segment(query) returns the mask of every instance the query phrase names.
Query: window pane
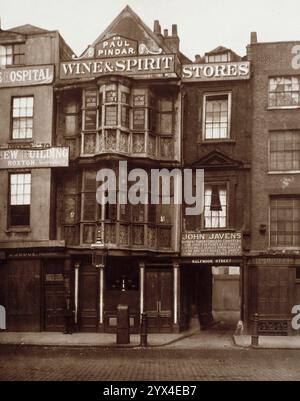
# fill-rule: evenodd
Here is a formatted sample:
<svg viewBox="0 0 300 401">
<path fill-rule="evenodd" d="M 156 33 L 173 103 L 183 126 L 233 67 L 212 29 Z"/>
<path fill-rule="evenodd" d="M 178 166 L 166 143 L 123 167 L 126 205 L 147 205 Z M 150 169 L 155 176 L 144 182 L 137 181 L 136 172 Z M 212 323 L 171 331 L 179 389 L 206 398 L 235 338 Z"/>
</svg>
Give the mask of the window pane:
<svg viewBox="0 0 300 401">
<path fill-rule="evenodd" d="M 214 96 L 207 96 L 206 99 L 205 111 L 206 109 L 205 118 L 205 139 L 225 139 L 229 137 L 228 128 L 229 122 L 228 99 L 228 95 L 218 95 Z"/>
<path fill-rule="evenodd" d="M 269 79 L 269 106 L 273 107 L 296 106 L 300 106 L 299 83 L 299 77 L 277 77 Z"/>
<path fill-rule="evenodd" d="M 272 198 L 270 203 L 271 209 L 271 219 L 270 223 L 271 245 L 274 246 L 289 246 L 291 247 L 300 245 L 299 238 L 300 217 L 299 208 L 299 198 Z"/>
<path fill-rule="evenodd" d="M 113 126 L 117 125 L 117 106 L 106 106 L 105 109 L 105 125 L 109 126 Z"/>
<path fill-rule="evenodd" d="M 13 130 L 12 135 L 13 139 L 28 139 L 32 138 L 33 124 L 33 115 L 34 97 L 23 97 L 19 98 L 13 98 L 13 107 L 12 111 L 13 125 L 12 123 Z"/>
</svg>

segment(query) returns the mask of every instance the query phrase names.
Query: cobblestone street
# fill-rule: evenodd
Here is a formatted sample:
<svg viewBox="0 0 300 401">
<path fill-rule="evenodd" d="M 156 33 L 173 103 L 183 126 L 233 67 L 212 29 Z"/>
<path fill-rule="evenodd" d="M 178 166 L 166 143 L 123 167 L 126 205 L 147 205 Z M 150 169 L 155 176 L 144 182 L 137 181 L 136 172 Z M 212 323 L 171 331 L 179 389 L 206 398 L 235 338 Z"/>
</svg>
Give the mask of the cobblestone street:
<svg viewBox="0 0 300 401">
<path fill-rule="evenodd" d="M 231 380 L 237 381 L 244 380 L 248 381 L 255 380 L 271 381 L 276 380 L 300 380 L 300 351 L 284 350 L 242 350 L 238 349 L 220 350 L 146 349 L 61 349 L 30 347 L 24 348 L 8 347 L 0 346 L 0 381 L 156 381 L 199 381 L 206 380 L 211 381 L 218 380 L 222 381 Z"/>
</svg>

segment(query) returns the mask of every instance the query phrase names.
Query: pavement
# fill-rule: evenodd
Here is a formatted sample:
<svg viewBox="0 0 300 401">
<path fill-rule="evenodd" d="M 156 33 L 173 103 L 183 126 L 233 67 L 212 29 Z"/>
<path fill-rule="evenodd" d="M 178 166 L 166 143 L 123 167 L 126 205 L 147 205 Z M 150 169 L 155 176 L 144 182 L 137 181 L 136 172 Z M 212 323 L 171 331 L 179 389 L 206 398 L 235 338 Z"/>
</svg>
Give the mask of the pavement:
<svg viewBox="0 0 300 401">
<path fill-rule="evenodd" d="M 151 382 L 144 384 L 143 390 L 148 395 L 150 384 L 153 388 L 157 381 L 175 381 L 177 386 L 186 381 L 273 381 L 300 381 L 300 351 L 288 350 L 278 350 L 248 349 L 240 348 L 212 350 L 208 349 L 171 349 L 166 347 L 145 349 L 137 348 L 126 349 L 106 348 L 71 348 L 0 346 L 0 382 L 5 381 L 84 381 L 95 382 L 93 386 L 89 386 L 89 397 L 94 394 L 98 398 L 103 396 L 103 387 L 102 382 L 109 382 L 109 387 L 113 381 L 114 387 L 120 388 L 122 381 L 133 382 L 132 386 L 136 387 L 139 382 Z M 46 387 L 47 395 L 50 399 L 57 397 L 57 388 L 51 385 Z M 204 394 L 201 384 L 197 386 L 199 399 Z M 30 397 L 34 396 L 41 397 L 40 392 L 30 392 Z M 9 395 L 13 395 L 13 390 L 19 386 L 11 386 Z M 77 391 L 78 387 L 71 386 L 71 390 Z M 27 394 L 25 387 L 23 396 Z M 131 386 L 126 383 L 126 388 Z M 139 399 L 143 397 L 138 395 Z"/>
<path fill-rule="evenodd" d="M 60 333 L 50 333 L 46 332 L 36 333 L 22 333 L 0 332 L 0 345 L 34 346 L 51 347 L 89 347 L 112 348 L 136 348 L 140 347 L 140 335 L 131 335 L 130 344 L 124 345 L 116 345 L 116 334 L 96 333 L 75 333 L 71 335 L 67 335 Z M 243 348 L 251 348 L 251 336 L 245 335 L 236 335 L 230 330 L 223 329 L 202 331 L 197 327 L 186 332 L 178 334 L 148 334 L 148 348 L 154 348 L 159 347 L 175 349 L 231 349 L 236 347 Z M 278 337 L 259 336 L 258 344 L 254 348 L 269 349 L 300 349 L 300 336 Z"/>
</svg>

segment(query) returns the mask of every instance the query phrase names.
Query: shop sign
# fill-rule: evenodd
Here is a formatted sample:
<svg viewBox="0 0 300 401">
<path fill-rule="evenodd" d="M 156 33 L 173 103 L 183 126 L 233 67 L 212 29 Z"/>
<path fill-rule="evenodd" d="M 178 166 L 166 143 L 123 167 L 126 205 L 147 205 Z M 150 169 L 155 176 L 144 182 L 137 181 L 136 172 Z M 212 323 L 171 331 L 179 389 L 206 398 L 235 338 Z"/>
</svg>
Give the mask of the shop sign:
<svg viewBox="0 0 300 401">
<path fill-rule="evenodd" d="M 95 59 L 66 62 L 62 62 L 60 68 L 60 79 L 91 78 L 108 74 L 133 75 L 171 74 L 175 72 L 175 55 L 152 55 L 150 56 L 144 56 L 112 58 L 108 58 L 104 60 Z"/>
<path fill-rule="evenodd" d="M 41 168 L 64 167 L 69 167 L 69 147 L 51 147 L 53 148 L 41 149 L 5 149 L 7 150 L 0 149 L 0 169 L 31 168 Z"/>
<path fill-rule="evenodd" d="M 102 58 L 126 56 L 132 56 L 137 55 L 138 49 L 138 42 L 121 36 L 114 36 L 99 43 L 96 47 L 96 57 Z"/>
<path fill-rule="evenodd" d="M 250 62 L 232 62 L 230 63 L 221 63 L 199 64 L 193 64 L 183 65 L 182 72 L 182 82 L 203 82 L 214 81 L 237 80 L 245 80 L 250 79 Z"/>
<path fill-rule="evenodd" d="M 237 260 L 233 259 L 193 259 L 191 263 L 197 265 L 204 265 L 208 264 L 221 265 L 229 265 L 236 264 L 237 262 Z"/>
<path fill-rule="evenodd" d="M 208 256 L 209 257 L 215 256 L 213 257 L 242 256 L 242 232 L 214 232 L 210 233 L 206 232 L 202 232 L 200 233 L 184 233 L 182 237 L 181 250 L 181 255 L 185 257 L 192 257 L 197 256 L 204 257 Z"/>
<path fill-rule="evenodd" d="M 21 67 L 13 68 L 9 67 L 0 69 L 0 87 L 6 87 L 27 86 L 38 85 L 49 84 L 53 83 L 54 79 L 54 65 L 49 65 L 47 66 L 41 66 Z"/>
</svg>

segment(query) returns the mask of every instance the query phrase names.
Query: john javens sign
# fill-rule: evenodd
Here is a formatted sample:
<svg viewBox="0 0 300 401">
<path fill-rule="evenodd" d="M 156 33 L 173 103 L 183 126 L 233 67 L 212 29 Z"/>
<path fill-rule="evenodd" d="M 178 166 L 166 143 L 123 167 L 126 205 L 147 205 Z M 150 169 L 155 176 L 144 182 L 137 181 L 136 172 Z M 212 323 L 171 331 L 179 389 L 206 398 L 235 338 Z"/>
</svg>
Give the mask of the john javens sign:
<svg viewBox="0 0 300 401">
<path fill-rule="evenodd" d="M 250 79 L 250 62 L 234 62 L 232 63 L 227 63 L 195 64 L 183 65 L 182 72 L 182 80 L 185 82 L 199 82 L 212 81 L 235 80 L 243 80 Z"/>
<path fill-rule="evenodd" d="M 242 256 L 242 232 L 213 232 L 211 233 L 203 232 L 200 233 L 184 233 L 182 237 L 182 256 L 189 257 L 208 257 L 213 257 L 211 256 L 219 257 Z"/>
</svg>

